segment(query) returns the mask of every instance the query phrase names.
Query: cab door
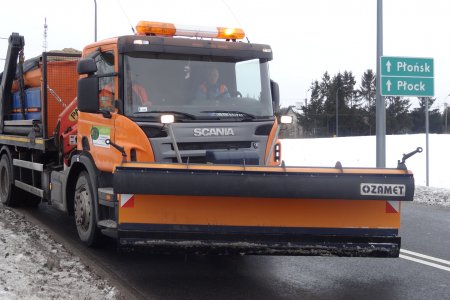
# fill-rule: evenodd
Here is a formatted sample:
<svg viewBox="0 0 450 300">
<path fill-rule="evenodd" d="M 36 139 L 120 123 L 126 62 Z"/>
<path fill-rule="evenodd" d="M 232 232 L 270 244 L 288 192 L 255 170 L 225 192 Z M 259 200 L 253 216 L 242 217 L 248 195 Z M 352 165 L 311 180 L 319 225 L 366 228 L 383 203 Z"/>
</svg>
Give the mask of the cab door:
<svg viewBox="0 0 450 300">
<path fill-rule="evenodd" d="M 78 123 L 78 150 L 89 151 L 93 158 L 98 169 L 105 172 L 112 172 L 115 165 L 120 164 L 121 160 L 121 153 L 108 144 L 107 140 L 114 141 L 115 133 L 115 121 L 117 117 L 117 112 L 115 108 L 115 103 L 117 100 L 118 80 L 116 75 L 118 70 L 117 55 L 115 44 L 102 46 L 99 53 L 94 52 L 97 48 L 91 52 L 97 67 L 97 71 L 94 75 L 98 76 L 99 89 L 98 90 L 98 98 L 92 100 L 99 101 L 99 113 L 94 113 L 80 112 Z M 89 58 L 89 51 L 87 55 Z"/>
</svg>

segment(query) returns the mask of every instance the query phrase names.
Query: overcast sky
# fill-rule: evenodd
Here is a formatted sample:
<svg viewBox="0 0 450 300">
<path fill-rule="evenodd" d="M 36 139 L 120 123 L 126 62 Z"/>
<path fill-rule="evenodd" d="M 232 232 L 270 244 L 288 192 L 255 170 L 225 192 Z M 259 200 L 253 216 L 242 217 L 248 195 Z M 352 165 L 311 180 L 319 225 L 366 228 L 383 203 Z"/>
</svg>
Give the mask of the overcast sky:
<svg viewBox="0 0 450 300">
<path fill-rule="evenodd" d="M 309 86 L 313 80 L 319 80 L 326 70 L 332 75 L 340 71 L 352 71 L 357 80 L 357 87 L 364 71 L 370 68 L 376 70 L 376 0 L 312 0 L 308 1 L 262 0 L 162 0 L 158 1 L 144 0 L 97 0 L 98 14 L 98 39 L 133 33 L 130 29 L 140 20 L 163 21 L 191 25 L 214 26 L 239 26 L 243 28 L 251 42 L 272 45 L 275 59 L 270 63 L 271 77 L 280 84 L 282 105 L 286 106 L 304 101 L 305 97 L 310 97 Z M 450 57 L 450 0 L 384 0 L 384 56 L 434 57 L 435 71 L 435 88 L 436 106 L 442 109 L 444 101 L 450 103 Z M 30 58 L 42 52 L 44 17 L 48 20 L 48 49 L 76 48 L 81 50 L 86 44 L 94 41 L 94 0 L 67 1 L 63 0 L 17 0 L 2 2 L 0 24 L 0 37 L 8 37 L 12 31 L 25 36 L 26 45 L 25 56 Z M 6 56 L 6 40 L 0 40 L 0 57 Z M 418 100 L 412 98 L 413 105 Z M 0 65 L 3 70 L 3 60 Z"/>
</svg>

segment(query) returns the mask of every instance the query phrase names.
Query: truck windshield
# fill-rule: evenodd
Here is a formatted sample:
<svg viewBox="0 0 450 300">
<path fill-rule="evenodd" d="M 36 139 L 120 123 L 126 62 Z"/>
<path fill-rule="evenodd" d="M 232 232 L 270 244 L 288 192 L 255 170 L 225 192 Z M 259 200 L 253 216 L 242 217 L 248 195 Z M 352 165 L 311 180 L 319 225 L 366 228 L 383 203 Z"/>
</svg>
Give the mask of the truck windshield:
<svg viewBox="0 0 450 300">
<path fill-rule="evenodd" d="M 171 112 L 177 113 L 178 118 L 195 119 L 206 119 L 217 120 L 242 118 L 246 120 L 269 118 L 273 116 L 268 69 L 268 63 L 258 59 L 244 60 L 231 59 L 227 58 L 188 56 L 182 57 L 164 54 L 146 54 L 139 53 L 124 55 L 124 114 L 131 117 L 159 117 L 160 113 Z"/>
</svg>

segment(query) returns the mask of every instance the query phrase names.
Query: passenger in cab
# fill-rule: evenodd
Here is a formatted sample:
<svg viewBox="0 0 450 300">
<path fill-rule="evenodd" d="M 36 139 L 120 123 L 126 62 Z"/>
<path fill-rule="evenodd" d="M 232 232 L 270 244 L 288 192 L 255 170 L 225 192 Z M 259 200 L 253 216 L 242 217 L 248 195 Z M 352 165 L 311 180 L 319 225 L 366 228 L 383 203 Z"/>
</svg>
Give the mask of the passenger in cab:
<svg viewBox="0 0 450 300">
<path fill-rule="evenodd" d="M 202 83 L 198 88 L 196 94 L 196 99 L 199 100 L 213 99 L 230 98 L 230 94 L 225 84 L 219 84 L 219 77 L 220 77 L 218 69 L 214 67 L 208 70 L 207 80 Z"/>
</svg>

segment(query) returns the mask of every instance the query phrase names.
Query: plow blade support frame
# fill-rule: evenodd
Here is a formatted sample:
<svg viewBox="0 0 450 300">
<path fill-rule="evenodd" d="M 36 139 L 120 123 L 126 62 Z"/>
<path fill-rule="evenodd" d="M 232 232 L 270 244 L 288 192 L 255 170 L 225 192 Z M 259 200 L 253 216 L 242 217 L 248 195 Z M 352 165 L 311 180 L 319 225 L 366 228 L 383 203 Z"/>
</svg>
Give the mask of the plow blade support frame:
<svg viewBox="0 0 450 300">
<path fill-rule="evenodd" d="M 114 176 L 114 189 L 116 193 L 134 194 L 204 196 L 256 197 L 267 198 L 327 199 L 412 201 L 414 196 L 414 179 L 412 174 L 406 173 L 381 173 L 377 174 L 369 173 L 356 173 L 300 172 L 288 171 L 284 172 L 217 170 L 158 168 L 117 167 Z M 384 186 L 390 193 L 378 193 Z"/>
</svg>

